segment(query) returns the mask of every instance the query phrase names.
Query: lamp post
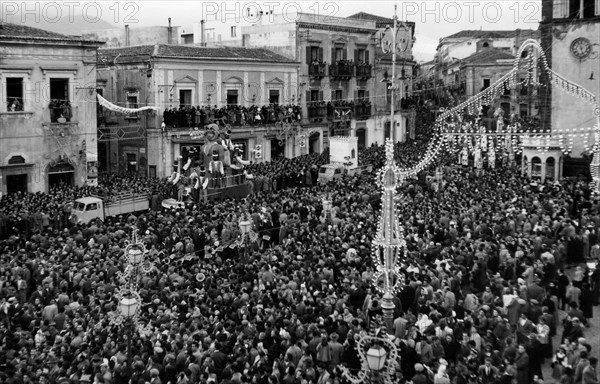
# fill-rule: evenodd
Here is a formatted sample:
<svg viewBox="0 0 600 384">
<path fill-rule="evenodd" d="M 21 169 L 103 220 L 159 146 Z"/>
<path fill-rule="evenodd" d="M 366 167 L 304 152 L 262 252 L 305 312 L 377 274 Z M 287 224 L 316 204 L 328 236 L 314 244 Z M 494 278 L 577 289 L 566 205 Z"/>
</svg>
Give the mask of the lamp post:
<svg viewBox="0 0 600 384">
<path fill-rule="evenodd" d="M 244 261 L 246 261 L 247 255 L 247 250 L 248 244 L 247 240 L 250 236 L 250 232 L 252 228 L 252 221 L 247 218 L 249 217 L 241 218 L 243 219 L 239 221 L 239 227 L 241 232 L 242 242 L 244 249 L 243 255 Z"/>
<path fill-rule="evenodd" d="M 397 197 L 396 186 L 401 183 L 405 176 L 395 164 L 394 159 L 394 144 L 391 139 L 387 139 L 385 146 L 386 154 L 386 162 L 384 166 L 379 172 L 377 178 L 378 184 L 382 191 L 382 208 L 376 236 L 373 241 L 372 255 L 376 270 L 373 276 L 373 283 L 383 295 L 382 300 L 383 317 L 388 333 L 393 334 L 393 315 L 395 307 L 393 293 L 403 285 L 404 277 L 398 263 L 406 244 L 403 235 L 403 228 L 399 223 L 395 205 Z"/>
<path fill-rule="evenodd" d="M 331 210 L 333 205 L 331 200 L 328 196 L 324 196 L 322 202 L 323 210 L 325 213 L 325 214 L 330 216 L 331 218 Z M 327 218 L 327 216 L 324 217 Z"/>
<path fill-rule="evenodd" d="M 130 379 L 132 374 L 132 363 L 131 344 L 135 330 L 141 334 L 151 334 L 150 324 L 145 326 L 139 323 L 139 318 L 140 308 L 142 300 L 138 291 L 138 280 L 140 273 L 148 273 L 153 267 L 152 262 L 145 262 L 145 256 L 147 252 L 144 244 L 137 238 L 137 229 L 134 228 L 131 240 L 126 240 L 125 254 L 126 262 L 125 272 L 117 272 L 117 278 L 125 283 L 117 291 L 115 296 L 118 300 L 117 310 L 109 315 L 110 323 L 118 326 L 123 325 L 127 328 L 127 378 Z"/>
<path fill-rule="evenodd" d="M 403 22 L 399 23 L 397 15 L 397 5 L 394 5 L 393 27 L 388 26 L 384 29 L 381 44 L 381 48 L 384 54 L 392 52 L 392 72 L 391 83 L 389 87 L 391 91 L 390 100 L 391 104 L 390 113 L 390 122 L 391 126 L 390 133 L 390 137 L 394 142 L 398 141 L 396 137 L 395 122 L 394 94 L 396 89 L 401 88 L 395 84 L 395 68 L 398 52 L 402 53 L 408 50 L 412 38 L 410 35 L 410 28 Z M 402 38 L 398 44 L 398 32 L 401 30 L 407 30 L 409 33 L 409 38 Z M 391 33 L 391 40 L 385 35 L 389 30 Z M 401 79 L 403 82 L 405 74 L 403 72 Z"/>
<path fill-rule="evenodd" d="M 137 312 L 139 308 L 139 303 L 136 297 L 130 293 L 126 297 L 122 297 L 119 302 L 118 309 L 119 313 L 125 320 L 126 327 L 128 331 L 127 336 L 127 377 L 129 380 L 132 376 L 132 361 L 131 346 L 133 335 L 134 323 L 134 319 L 137 315 Z"/>
</svg>

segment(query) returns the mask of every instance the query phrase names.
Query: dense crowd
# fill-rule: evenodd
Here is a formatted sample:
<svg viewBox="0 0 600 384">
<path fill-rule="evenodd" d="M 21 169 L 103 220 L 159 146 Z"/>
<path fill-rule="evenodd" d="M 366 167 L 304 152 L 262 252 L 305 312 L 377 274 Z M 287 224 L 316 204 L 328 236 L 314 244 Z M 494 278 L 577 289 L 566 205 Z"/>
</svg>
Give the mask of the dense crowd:
<svg viewBox="0 0 600 384">
<path fill-rule="evenodd" d="M 182 106 L 178 108 L 166 109 L 163 114 L 163 121 L 166 128 L 184 128 L 201 127 L 211 123 L 217 123 L 221 125 L 241 126 L 248 125 L 273 124 L 279 122 L 284 122 L 289 123 L 301 120 L 301 107 L 293 104 L 285 105 L 271 104 L 262 106 L 254 105 L 247 107 L 240 105 L 229 105 L 221 107 L 216 106 Z"/>
<path fill-rule="evenodd" d="M 98 189 L 63 187 L 49 194 L 5 195 L 0 203 L 0 381 L 8 383 L 264 383 L 307 384 L 344 383 L 339 367 L 342 363 L 354 373 L 361 368 L 354 337 L 381 323 L 382 306 L 372 284 L 371 245 L 378 225 L 381 196 L 371 172 L 319 184 L 305 173 L 323 162 L 323 156 L 309 155 L 297 159 L 252 165 L 252 173 L 279 180 L 241 200 L 189 204 L 184 208 L 165 210 L 155 203 L 148 212 L 83 225 L 68 222 L 68 200 L 94 192 L 115 193 L 129 187 L 150 194 L 155 201 L 170 188 L 166 180 L 108 177 Z M 533 185 L 514 169 L 489 169 L 482 172 L 446 163 L 441 183 L 430 177 L 407 181 L 400 187 L 399 214 L 407 244 L 401 268 L 406 274 L 406 284 L 395 297 L 393 338 L 399 350 L 395 382 L 430 383 L 541 383 L 543 364 L 552 365 L 552 377 L 542 378 L 547 382 L 591 384 L 599 351 L 591 349 L 589 327 L 600 295 L 600 269 L 588 270 L 584 260 L 600 258 L 599 238 L 600 206 L 585 183 L 565 181 Z M 117 307 L 116 290 L 122 283 L 117 272 L 125 270 L 124 246 L 135 228 L 146 243 L 154 268 L 138 280 L 143 303 L 139 321 L 153 330 L 132 337 L 133 375 L 127 378 L 127 332 L 108 320 Z M 396 155 L 404 166 L 419 160 L 426 139 L 397 145 Z M 240 217 L 251 217 L 255 234 L 250 244 L 238 242 Z M 382 147 L 371 147 L 359 153 L 360 161 L 380 166 L 384 159 Z M 323 211 L 323 198 L 331 198 L 332 210 Z M 304 170 L 304 177 L 285 177 Z M 560 342 L 553 343 L 553 335 L 560 335 Z"/>
</svg>

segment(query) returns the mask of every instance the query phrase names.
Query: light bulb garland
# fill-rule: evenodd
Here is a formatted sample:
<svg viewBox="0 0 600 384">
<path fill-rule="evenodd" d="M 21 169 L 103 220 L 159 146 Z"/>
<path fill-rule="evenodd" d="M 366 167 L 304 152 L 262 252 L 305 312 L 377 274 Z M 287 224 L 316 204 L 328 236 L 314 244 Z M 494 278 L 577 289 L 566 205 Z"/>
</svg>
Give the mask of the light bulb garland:
<svg viewBox="0 0 600 384">
<path fill-rule="evenodd" d="M 545 87 L 549 85 L 538 82 L 538 65 L 544 71 L 550 84 L 559 89 L 560 91 L 579 98 L 587 103 L 594 105 L 594 114 L 600 117 L 600 108 L 597 97 L 581 86 L 568 80 L 555 72 L 549 67 L 544 51 L 537 41 L 530 39 L 522 44 L 517 54 L 511 71 L 501 77 L 489 87 L 467 100 L 454 107 L 446 109 L 440 109 L 440 114 L 434 124 L 434 137 L 429 143 L 421 161 L 411 168 L 400 168 L 399 173 L 406 177 L 413 177 L 424 169 L 435 160 L 441 149 L 449 150 L 450 135 L 460 133 L 481 136 L 472 138 L 481 145 L 473 144 L 471 139 L 465 139 L 468 153 L 490 149 L 485 145 L 487 136 L 493 136 L 505 130 L 503 124 L 494 132 L 488 132 L 486 128 L 480 124 L 481 118 L 475 119 L 475 125 L 471 122 L 464 122 L 465 114 L 472 115 L 477 111 L 481 113 L 482 106 L 491 104 L 507 89 L 519 86 L 532 86 Z M 549 151 L 554 146 L 549 145 L 549 132 L 545 132 L 538 126 L 525 126 L 520 122 L 511 122 L 506 128 L 505 145 L 498 145 L 496 149 L 506 148 L 510 155 L 522 153 L 522 144 L 519 139 L 531 137 L 546 137 L 546 142 L 539 145 L 537 149 L 544 152 Z M 599 131 L 598 125 L 592 128 L 576 129 L 558 129 L 553 132 L 563 134 L 566 138 L 560 137 L 560 148 L 565 154 L 573 149 L 573 135 L 583 138 L 585 148 L 590 148 L 589 141 L 590 133 Z M 518 79 L 518 72 L 525 69 L 527 73 L 523 79 Z M 521 58 L 526 50 L 525 59 Z M 598 151 L 600 147 L 594 146 Z"/>
</svg>

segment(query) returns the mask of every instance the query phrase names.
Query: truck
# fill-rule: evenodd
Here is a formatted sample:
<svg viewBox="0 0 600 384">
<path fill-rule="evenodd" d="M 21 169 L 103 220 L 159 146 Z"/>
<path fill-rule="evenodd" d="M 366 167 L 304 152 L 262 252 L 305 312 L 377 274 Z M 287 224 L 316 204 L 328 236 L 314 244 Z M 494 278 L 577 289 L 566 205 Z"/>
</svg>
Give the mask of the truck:
<svg viewBox="0 0 600 384">
<path fill-rule="evenodd" d="M 122 193 L 111 197 L 89 196 L 81 198 L 75 200 L 71 212 L 71 219 L 73 222 L 86 224 L 95 219 L 103 221 L 108 217 L 129 214 L 134 212 L 145 211 L 149 209 L 149 200 L 146 195 L 142 195 L 130 193 Z"/>
<path fill-rule="evenodd" d="M 341 178 L 345 175 L 354 176 L 352 175 L 360 174 L 363 172 L 372 172 L 372 167 L 371 165 L 355 167 L 356 168 L 349 168 L 342 163 L 333 162 L 329 164 L 325 164 L 320 167 L 318 177 L 318 183 L 326 183 L 331 180 Z"/>
</svg>

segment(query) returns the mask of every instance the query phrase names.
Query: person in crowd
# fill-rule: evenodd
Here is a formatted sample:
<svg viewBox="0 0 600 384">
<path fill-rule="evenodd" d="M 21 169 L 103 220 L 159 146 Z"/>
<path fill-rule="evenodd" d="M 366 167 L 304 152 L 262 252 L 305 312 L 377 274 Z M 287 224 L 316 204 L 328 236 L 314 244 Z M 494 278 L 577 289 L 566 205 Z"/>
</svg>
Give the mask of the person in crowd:
<svg viewBox="0 0 600 384">
<path fill-rule="evenodd" d="M 3 195 L 0 208 L 0 381 L 46 382 L 163 383 L 255 383 L 342 382 L 339 364 L 356 371 L 362 368 L 355 337 L 371 331 L 369 325 L 381 324 L 382 303 L 371 282 L 376 270 L 371 258 L 382 205 L 374 174 L 369 172 L 316 184 L 318 167 L 328 161 L 325 154 L 310 154 L 296 158 L 246 165 L 255 177 L 253 193 L 242 199 L 188 201 L 183 207 L 165 209 L 158 203 L 171 194 L 169 180 L 128 175 L 102 175 L 99 187 L 58 185 L 48 193 Z M 441 189 L 426 179 L 436 171 L 431 167 L 423 171 L 423 178 L 406 179 L 399 187 L 403 194 L 397 205 L 406 243 L 400 266 L 405 282 L 394 295 L 393 331 L 399 352 L 398 372 L 405 380 L 474 383 L 485 374 L 489 381 L 528 383 L 541 379 L 545 360 L 541 345 L 551 337 L 550 320 L 559 309 L 561 275 L 566 277 L 564 300 L 577 299 L 577 292 L 569 286 L 572 270 L 551 272 L 542 259 L 546 242 L 570 252 L 572 236 L 583 230 L 570 224 L 582 218 L 582 205 L 593 197 L 587 184 L 567 181 L 535 188 L 513 168 L 488 169 L 478 175 L 470 167 L 446 163 Z M 127 264 L 124 250 L 134 231 L 147 248 L 152 267 L 137 280 L 142 302 L 137 321 L 145 327 L 132 337 L 110 318 L 118 312 L 117 293 Z M 146 212 L 105 218 L 105 222 L 76 223 L 69 221 L 69 201 L 92 194 L 111 198 L 124 191 L 147 195 L 152 209 Z M 592 331 L 579 321 L 591 315 L 575 307 L 563 324 L 555 320 L 555 332 L 568 341 L 553 355 L 553 378 L 564 381 L 574 377 Z M 415 140 L 396 144 L 395 161 L 403 167 L 417 163 L 429 139 L 418 131 Z M 386 157 L 381 145 L 359 151 L 358 163 L 381 167 Z M 589 367 L 581 366 L 581 382 L 597 382 L 595 357 L 588 353 Z M 238 224 L 242 217 L 251 221 L 253 236 L 243 242 Z M 259 121 L 278 120 L 274 111 L 267 111 Z M 323 196 L 330 198 L 331 212 L 323 212 Z M 310 183 L 305 182 L 306 169 L 316 172 Z M 591 284 L 591 274 L 584 274 L 580 285 Z M 215 118 L 200 110 L 199 121 Z M 216 117 L 238 120 L 237 112 Z M 582 287 L 578 304 L 586 304 Z M 127 366 L 129 341 L 132 366 Z"/>
</svg>

